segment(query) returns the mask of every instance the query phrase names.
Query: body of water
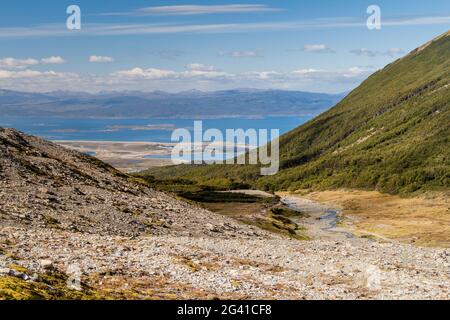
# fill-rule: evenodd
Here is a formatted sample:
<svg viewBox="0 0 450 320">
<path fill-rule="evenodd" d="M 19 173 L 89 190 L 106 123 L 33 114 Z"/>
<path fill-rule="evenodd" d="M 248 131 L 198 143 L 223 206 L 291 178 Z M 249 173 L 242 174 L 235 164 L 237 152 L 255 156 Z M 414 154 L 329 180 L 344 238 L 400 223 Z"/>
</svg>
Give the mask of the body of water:
<svg viewBox="0 0 450 320">
<path fill-rule="evenodd" d="M 171 142 L 172 131 L 181 127 L 193 132 L 194 120 L 190 119 L 170 119 L 166 120 L 152 119 L 80 119 L 46 118 L 41 117 L 36 118 L 2 117 L 0 120 L 0 126 L 14 128 L 29 134 L 42 137 L 49 140 L 88 141 L 124 141 L 147 142 L 159 142 L 166 143 Z M 307 116 L 294 116 L 290 117 L 270 117 L 262 119 L 229 118 L 221 119 L 203 120 L 203 131 L 212 128 L 218 129 L 225 135 L 226 129 L 279 129 L 281 135 L 299 126 L 312 118 Z"/>
</svg>

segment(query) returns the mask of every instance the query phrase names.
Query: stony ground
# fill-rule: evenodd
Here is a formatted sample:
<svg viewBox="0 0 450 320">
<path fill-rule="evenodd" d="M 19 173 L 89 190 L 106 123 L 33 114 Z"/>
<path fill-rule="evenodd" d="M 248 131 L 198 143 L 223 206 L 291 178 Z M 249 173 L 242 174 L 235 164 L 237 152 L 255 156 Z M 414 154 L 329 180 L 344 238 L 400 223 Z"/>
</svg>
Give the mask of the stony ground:
<svg viewBox="0 0 450 320">
<path fill-rule="evenodd" d="M 1 228 L 0 239 L 9 239 L 8 248 L 10 255 L 0 257 L 0 269 L 9 274 L 8 265 L 19 264 L 38 273 L 43 272 L 42 267 L 50 263 L 59 270 L 69 274 L 75 270 L 80 270 L 81 279 L 95 287 L 114 284 L 117 291 L 133 288 L 139 293 L 139 298 L 149 298 L 141 288 L 146 283 L 145 290 L 152 289 L 152 293 L 169 292 L 173 294 L 172 298 L 208 298 L 333 299 L 450 299 L 450 251 L 442 249 L 419 248 L 407 245 L 371 242 L 364 240 L 350 242 L 325 240 L 299 241 L 273 237 L 235 237 L 231 239 L 213 237 L 149 236 L 132 239 L 128 238 L 83 234 L 60 231 Z"/>
<path fill-rule="evenodd" d="M 46 293 L 40 297 L 61 298 L 54 282 L 48 280 L 48 274 L 63 274 L 68 286 L 75 290 L 79 280 L 82 290 L 97 290 L 96 298 L 168 299 L 187 298 L 286 299 L 450 299 L 450 253 L 448 249 L 422 248 L 396 243 L 378 243 L 367 239 L 322 237 L 318 231 L 312 241 L 298 241 L 271 234 L 199 208 L 150 189 L 97 160 L 12 130 L 0 130 L 0 297 L 23 297 L 10 293 L 38 288 Z"/>
</svg>

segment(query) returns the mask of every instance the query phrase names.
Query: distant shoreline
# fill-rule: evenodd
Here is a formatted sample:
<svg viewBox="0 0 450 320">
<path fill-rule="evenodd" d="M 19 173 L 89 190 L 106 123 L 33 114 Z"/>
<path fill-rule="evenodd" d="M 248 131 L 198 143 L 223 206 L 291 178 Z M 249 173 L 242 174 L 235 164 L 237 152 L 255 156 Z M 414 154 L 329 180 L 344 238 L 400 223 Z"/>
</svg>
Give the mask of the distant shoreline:
<svg viewBox="0 0 450 320">
<path fill-rule="evenodd" d="M 49 140 L 51 141 L 58 144 L 73 144 L 77 143 L 90 144 L 119 144 L 140 145 L 153 145 L 151 146 L 158 145 L 173 146 L 177 143 L 168 142 L 164 142 L 144 141 L 109 141 L 87 140 Z"/>
<path fill-rule="evenodd" d="M 124 172 L 133 172 L 142 171 L 151 167 L 165 166 L 186 163 L 183 161 L 171 159 L 173 148 L 180 143 L 167 142 L 153 142 L 131 141 L 96 141 L 74 140 L 52 140 L 52 142 L 60 145 L 66 148 L 95 157 L 111 165 Z M 237 144 L 242 148 L 247 147 L 245 144 Z M 209 144 L 205 142 L 204 146 Z"/>
<path fill-rule="evenodd" d="M 52 142 L 62 146 L 97 158 L 111 165 L 124 172 L 133 172 L 145 170 L 151 167 L 178 164 L 170 160 L 171 150 L 175 143 L 148 142 L 132 141 L 95 141 L 73 140 L 52 140 Z"/>
</svg>

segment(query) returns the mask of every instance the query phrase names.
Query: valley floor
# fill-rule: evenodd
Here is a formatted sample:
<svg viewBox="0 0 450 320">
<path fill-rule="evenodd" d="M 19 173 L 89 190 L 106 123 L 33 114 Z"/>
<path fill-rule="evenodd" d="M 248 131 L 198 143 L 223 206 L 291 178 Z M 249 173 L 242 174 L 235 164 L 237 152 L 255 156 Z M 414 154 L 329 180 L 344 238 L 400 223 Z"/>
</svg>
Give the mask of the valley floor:
<svg viewBox="0 0 450 320">
<path fill-rule="evenodd" d="M 265 232 L 254 233 L 254 227 L 241 225 L 239 232 L 233 233 L 231 229 L 225 234 L 215 227 L 217 220 L 206 226 L 211 232 L 190 236 L 170 235 L 128 237 L 106 236 L 47 229 L 28 229 L 9 227 L 0 229 L 0 274 L 15 274 L 14 279 L 36 277 L 33 273 L 48 272 L 42 269 L 42 261 L 52 261 L 51 267 L 70 275 L 70 270 L 80 270 L 81 280 L 91 292 L 86 298 L 169 299 L 353 299 L 450 299 L 450 250 L 443 248 L 425 248 L 393 241 L 376 241 L 367 237 L 357 237 L 345 232 L 328 217 L 332 206 L 311 201 L 329 194 L 316 193 L 303 197 L 288 195 L 282 199 L 294 203 L 307 213 L 305 224 L 314 239 L 307 241 L 300 241 Z M 2 284 L 1 281 L 12 277 L 0 278 L 0 297 L 21 297 L 15 290 L 24 283 Z M 360 225 L 354 221 L 353 227 Z"/>
<path fill-rule="evenodd" d="M 341 219 L 339 225 L 360 236 L 370 237 L 383 241 L 397 241 L 421 246 L 450 248 L 450 193 L 429 193 L 413 197 L 402 197 L 385 194 L 373 191 L 343 190 L 315 192 L 300 191 L 295 194 L 282 194 L 292 198 L 307 199 L 322 203 L 326 207 L 337 208 L 341 213 Z"/>
</svg>

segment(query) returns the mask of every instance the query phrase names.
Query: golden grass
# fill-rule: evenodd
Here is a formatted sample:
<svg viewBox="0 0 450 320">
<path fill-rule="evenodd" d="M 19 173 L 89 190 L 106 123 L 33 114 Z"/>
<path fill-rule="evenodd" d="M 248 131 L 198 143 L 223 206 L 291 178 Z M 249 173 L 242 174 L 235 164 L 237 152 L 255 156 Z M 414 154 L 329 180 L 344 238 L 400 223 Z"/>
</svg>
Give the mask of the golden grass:
<svg viewBox="0 0 450 320">
<path fill-rule="evenodd" d="M 412 243 L 420 246 L 439 247 L 450 247 L 450 192 L 429 193 L 418 196 L 404 198 L 372 191 L 343 190 L 316 192 L 300 191 L 296 193 L 313 200 L 340 207 L 343 211 L 343 225 L 357 234 L 378 238 L 393 239 L 406 243 Z"/>
</svg>

